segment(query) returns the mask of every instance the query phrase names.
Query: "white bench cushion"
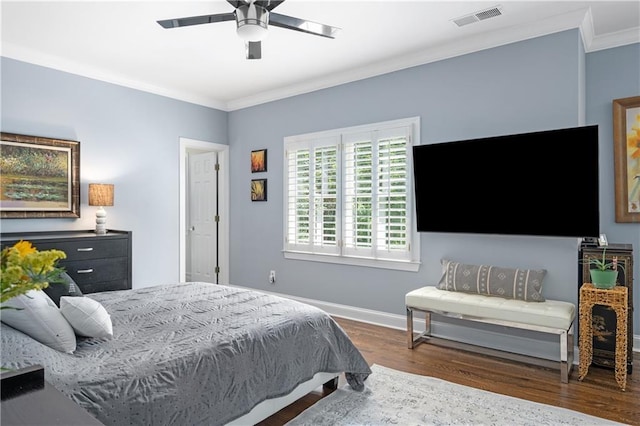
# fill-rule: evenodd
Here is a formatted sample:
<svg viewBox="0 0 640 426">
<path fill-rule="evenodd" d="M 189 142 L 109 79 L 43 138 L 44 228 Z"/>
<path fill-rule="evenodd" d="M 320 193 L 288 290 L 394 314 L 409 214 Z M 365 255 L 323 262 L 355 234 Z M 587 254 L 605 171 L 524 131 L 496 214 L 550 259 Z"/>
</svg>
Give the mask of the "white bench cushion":
<svg viewBox="0 0 640 426">
<path fill-rule="evenodd" d="M 549 300 L 542 302 L 527 302 L 520 300 L 506 299 L 499 297 L 488 296 L 441 290 L 433 286 L 427 286 L 412 291 L 406 294 L 405 299 L 406 306 L 427 311 L 438 311 L 472 316 L 553 328 L 568 330 L 575 316 L 575 305 L 568 302 Z"/>
</svg>

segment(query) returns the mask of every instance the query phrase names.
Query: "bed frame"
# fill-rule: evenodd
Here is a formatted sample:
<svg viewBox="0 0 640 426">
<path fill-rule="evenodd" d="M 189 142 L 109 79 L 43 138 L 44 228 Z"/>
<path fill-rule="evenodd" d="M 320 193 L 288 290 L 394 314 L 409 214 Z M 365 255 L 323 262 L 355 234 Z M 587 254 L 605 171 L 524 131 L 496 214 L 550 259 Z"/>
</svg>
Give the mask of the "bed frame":
<svg viewBox="0 0 640 426">
<path fill-rule="evenodd" d="M 248 413 L 228 423 L 228 425 L 240 426 L 242 425 L 255 424 L 269 417 L 316 389 L 320 387 L 333 390 L 337 388 L 339 376 L 335 373 L 320 372 L 315 374 L 313 378 L 300 384 L 290 393 L 281 397 L 270 399 L 263 401 L 257 405 Z"/>
</svg>

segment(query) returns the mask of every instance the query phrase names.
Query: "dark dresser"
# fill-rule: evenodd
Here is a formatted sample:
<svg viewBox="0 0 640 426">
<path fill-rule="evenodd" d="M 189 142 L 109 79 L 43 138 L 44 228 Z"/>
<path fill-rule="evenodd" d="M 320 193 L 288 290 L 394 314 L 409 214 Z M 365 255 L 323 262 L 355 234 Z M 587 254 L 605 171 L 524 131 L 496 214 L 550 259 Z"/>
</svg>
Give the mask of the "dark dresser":
<svg viewBox="0 0 640 426">
<path fill-rule="evenodd" d="M 21 240 L 29 241 L 39 250 L 57 249 L 65 252 L 67 258 L 58 262 L 60 267 L 64 267 L 66 271 L 73 279 L 83 293 L 91 293 L 116 290 L 132 289 L 132 231 L 109 230 L 106 235 L 96 235 L 93 230 L 76 231 L 29 232 L 23 233 L 0 233 L 2 248 L 12 245 Z"/>
<path fill-rule="evenodd" d="M 611 307 L 600 305 L 595 305 L 592 312 L 593 316 L 593 365 L 615 369 L 615 353 L 617 324 L 615 311 Z M 627 340 L 628 344 L 627 351 L 627 373 L 631 375 L 633 363 L 633 310 L 633 252 L 631 244 L 609 244 L 606 248 L 604 255 L 607 262 L 611 262 L 614 257 L 618 257 L 618 277 L 616 285 L 628 287 L 627 328 L 628 332 Z M 589 270 L 592 266 L 589 261 L 596 258 L 601 260 L 605 247 L 583 244 L 580 249 L 579 288 L 585 283 L 591 281 Z"/>
</svg>

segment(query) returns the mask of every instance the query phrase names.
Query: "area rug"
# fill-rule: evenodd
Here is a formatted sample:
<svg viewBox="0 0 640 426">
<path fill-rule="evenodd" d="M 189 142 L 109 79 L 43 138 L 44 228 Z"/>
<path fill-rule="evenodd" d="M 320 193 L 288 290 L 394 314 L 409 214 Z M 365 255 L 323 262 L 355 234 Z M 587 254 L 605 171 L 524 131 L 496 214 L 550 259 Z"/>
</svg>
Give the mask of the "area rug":
<svg viewBox="0 0 640 426">
<path fill-rule="evenodd" d="M 362 392 L 353 391 L 348 385 L 337 390 L 310 407 L 288 423 L 287 426 L 305 425 L 322 426 L 347 425 L 515 425 L 614 425 L 618 423 L 563 408 L 542 404 L 456 384 L 435 378 L 406 373 L 377 365 L 372 365 L 372 373 L 366 381 L 366 389 Z"/>
</svg>

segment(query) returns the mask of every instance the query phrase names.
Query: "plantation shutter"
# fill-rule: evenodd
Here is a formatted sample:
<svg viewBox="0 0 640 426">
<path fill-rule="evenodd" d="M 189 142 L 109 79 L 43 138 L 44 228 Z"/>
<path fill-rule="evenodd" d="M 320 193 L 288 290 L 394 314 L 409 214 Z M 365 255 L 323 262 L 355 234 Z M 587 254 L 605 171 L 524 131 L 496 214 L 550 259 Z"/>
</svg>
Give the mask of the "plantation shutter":
<svg viewBox="0 0 640 426">
<path fill-rule="evenodd" d="M 413 223 L 412 149 L 419 131 L 419 118 L 411 118 L 288 137 L 284 138 L 284 258 L 416 271 L 420 261 L 420 239 Z"/>
<path fill-rule="evenodd" d="M 287 147 L 287 174 L 286 203 L 287 208 L 286 225 L 287 231 L 285 245 L 286 249 L 311 253 L 339 254 L 339 226 L 339 138 L 335 136 L 291 143 Z"/>
<path fill-rule="evenodd" d="M 411 130 L 409 126 L 343 135 L 344 153 L 344 236 L 343 254 L 378 259 L 412 259 L 409 252 L 411 233 L 409 229 L 411 213 L 408 194 L 410 177 L 408 164 Z"/>
</svg>

